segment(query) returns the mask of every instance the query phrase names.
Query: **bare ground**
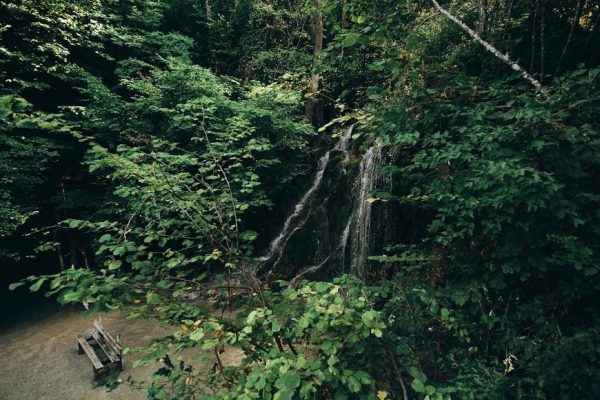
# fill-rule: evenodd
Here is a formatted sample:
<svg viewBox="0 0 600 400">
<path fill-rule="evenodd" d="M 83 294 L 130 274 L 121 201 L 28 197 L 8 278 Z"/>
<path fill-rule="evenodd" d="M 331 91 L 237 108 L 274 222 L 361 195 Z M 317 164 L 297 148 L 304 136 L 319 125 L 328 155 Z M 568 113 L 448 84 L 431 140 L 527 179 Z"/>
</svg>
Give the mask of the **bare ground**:
<svg viewBox="0 0 600 400">
<path fill-rule="evenodd" d="M 80 310 L 70 309 L 54 309 L 29 312 L 10 327 L 0 329 L 0 400 L 134 400 L 147 398 L 144 393 L 137 391 L 126 385 L 122 385 L 112 392 L 108 392 L 102 387 L 94 388 L 92 384 L 92 369 L 91 364 L 85 355 L 78 355 L 76 341 L 74 337 L 75 333 L 83 333 L 91 328 L 93 319 L 98 316 L 82 319 Z M 128 320 L 115 313 L 107 314 L 102 313 L 105 328 L 112 334 L 121 334 L 124 347 L 138 347 L 146 345 L 154 338 L 172 331 L 151 321 L 137 320 Z M 124 356 L 124 370 L 119 377 L 124 378 L 130 375 L 138 379 L 148 378 L 153 370 L 151 366 L 132 367 L 132 362 L 136 359 L 136 354 Z"/>
</svg>

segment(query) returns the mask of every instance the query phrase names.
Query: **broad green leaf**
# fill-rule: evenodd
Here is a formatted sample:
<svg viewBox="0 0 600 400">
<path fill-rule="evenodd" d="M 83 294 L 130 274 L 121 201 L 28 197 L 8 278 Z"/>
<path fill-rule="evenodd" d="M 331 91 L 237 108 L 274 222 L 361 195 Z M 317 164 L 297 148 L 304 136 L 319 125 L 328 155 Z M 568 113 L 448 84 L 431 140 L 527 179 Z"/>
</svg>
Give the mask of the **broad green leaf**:
<svg viewBox="0 0 600 400">
<path fill-rule="evenodd" d="M 14 290 L 26 284 L 26 282 L 22 281 L 18 282 L 16 282 L 9 285 L 9 290 L 13 291 Z"/>
<path fill-rule="evenodd" d="M 190 334 L 190 339 L 194 341 L 200 341 L 204 336 L 204 330 L 202 329 L 197 329 Z"/>
<path fill-rule="evenodd" d="M 286 390 L 292 393 L 294 392 L 296 388 L 300 385 L 301 379 L 296 373 L 292 372 L 286 372 L 278 378 L 275 383 L 275 387 L 282 390 Z"/>
<path fill-rule="evenodd" d="M 355 33 L 350 32 L 345 35 L 343 42 L 343 46 L 346 47 L 350 47 L 357 43 L 360 37 L 360 35 Z"/>
<path fill-rule="evenodd" d="M 37 292 L 41 287 L 41 285 L 45 282 L 46 278 L 40 278 L 32 285 L 31 285 L 29 289 L 33 292 Z"/>
</svg>

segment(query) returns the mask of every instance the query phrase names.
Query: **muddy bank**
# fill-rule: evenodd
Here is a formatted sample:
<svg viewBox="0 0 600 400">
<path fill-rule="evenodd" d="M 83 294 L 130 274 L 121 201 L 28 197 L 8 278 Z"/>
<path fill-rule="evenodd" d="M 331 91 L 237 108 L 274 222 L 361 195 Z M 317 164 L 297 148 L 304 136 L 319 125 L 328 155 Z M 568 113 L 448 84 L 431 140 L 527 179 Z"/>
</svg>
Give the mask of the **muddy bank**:
<svg viewBox="0 0 600 400">
<path fill-rule="evenodd" d="M 20 316 L 14 325 L 0 327 L 0 400 L 105 400 L 129 400 L 146 399 L 145 394 L 123 385 L 108 394 L 103 388 L 92 388 L 92 366 L 85 355 L 78 355 L 74 334 L 78 332 L 83 333 L 90 328 L 95 317 L 82 318 L 79 309 L 57 309 L 53 307 L 46 307 L 42 309 L 28 312 Z M 138 347 L 146 345 L 154 338 L 167 334 L 171 330 L 154 322 L 141 320 L 127 320 L 115 313 L 108 314 L 102 313 L 105 329 L 114 334 L 121 333 L 124 347 Z M 153 370 L 151 366 L 144 366 L 133 369 L 132 362 L 138 357 L 133 354 L 124 356 L 124 370 L 119 377 L 124 378 L 130 375 L 139 379 L 148 378 Z"/>
</svg>

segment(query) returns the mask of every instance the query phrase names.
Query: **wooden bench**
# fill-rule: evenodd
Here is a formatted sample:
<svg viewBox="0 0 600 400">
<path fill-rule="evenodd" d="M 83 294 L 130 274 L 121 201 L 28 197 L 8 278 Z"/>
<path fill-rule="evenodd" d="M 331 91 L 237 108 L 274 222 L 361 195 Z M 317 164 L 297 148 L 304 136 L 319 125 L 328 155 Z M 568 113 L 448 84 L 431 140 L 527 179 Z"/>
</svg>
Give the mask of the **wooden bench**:
<svg viewBox="0 0 600 400">
<path fill-rule="evenodd" d="M 107 375 L 112 370 L 122 370 L 122 348 L 119 335 L 116 340 L 104 329 L 101 317 L 93 322 L 93 326 L 89 333 L 85 336 L 80 334 L 75 334 L 78 344 L 78 353 L 87 355 L 92 364 L 94 376 L 94 381 Z"/>
</svg>

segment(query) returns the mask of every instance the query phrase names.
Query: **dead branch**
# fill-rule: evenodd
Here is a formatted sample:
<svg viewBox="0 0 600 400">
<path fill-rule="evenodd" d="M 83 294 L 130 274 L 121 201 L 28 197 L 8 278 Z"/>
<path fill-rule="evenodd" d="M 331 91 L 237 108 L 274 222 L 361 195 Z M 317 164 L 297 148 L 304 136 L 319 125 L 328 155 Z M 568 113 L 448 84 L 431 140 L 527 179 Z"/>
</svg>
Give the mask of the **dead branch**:
<svg viewBox="0 0 600 400">
<path fill-rule="evenodd" d="M 441 13 L 461 27 L 469 35 L 478 42 L 483 45 L 486 50 L 487 50 L 499 59 L 508 65 L 514 70 L 520 73 L 522 77 L 532 84 L 537 89 L 544 93 L 542 84 L 516 62 L 510 59 L 507 54 L 503 54 L 491 44 L 485 40 L 462 21 L 440 6 L 440 5 L 436 0 L 432 0 L 434 5 Z"/>
<path fill-rule="evenodd" d="M 331 257 L 332 256 L 328 256 L 324 261 L 317 265 L 308 267 L 303 270 L 299 273 L 293 278 L 288 286 L 288 289 L 295 288 L 303 277 L 308 274 L 313 273 L 321 269 L 327 262 Z"/>
</svg>

